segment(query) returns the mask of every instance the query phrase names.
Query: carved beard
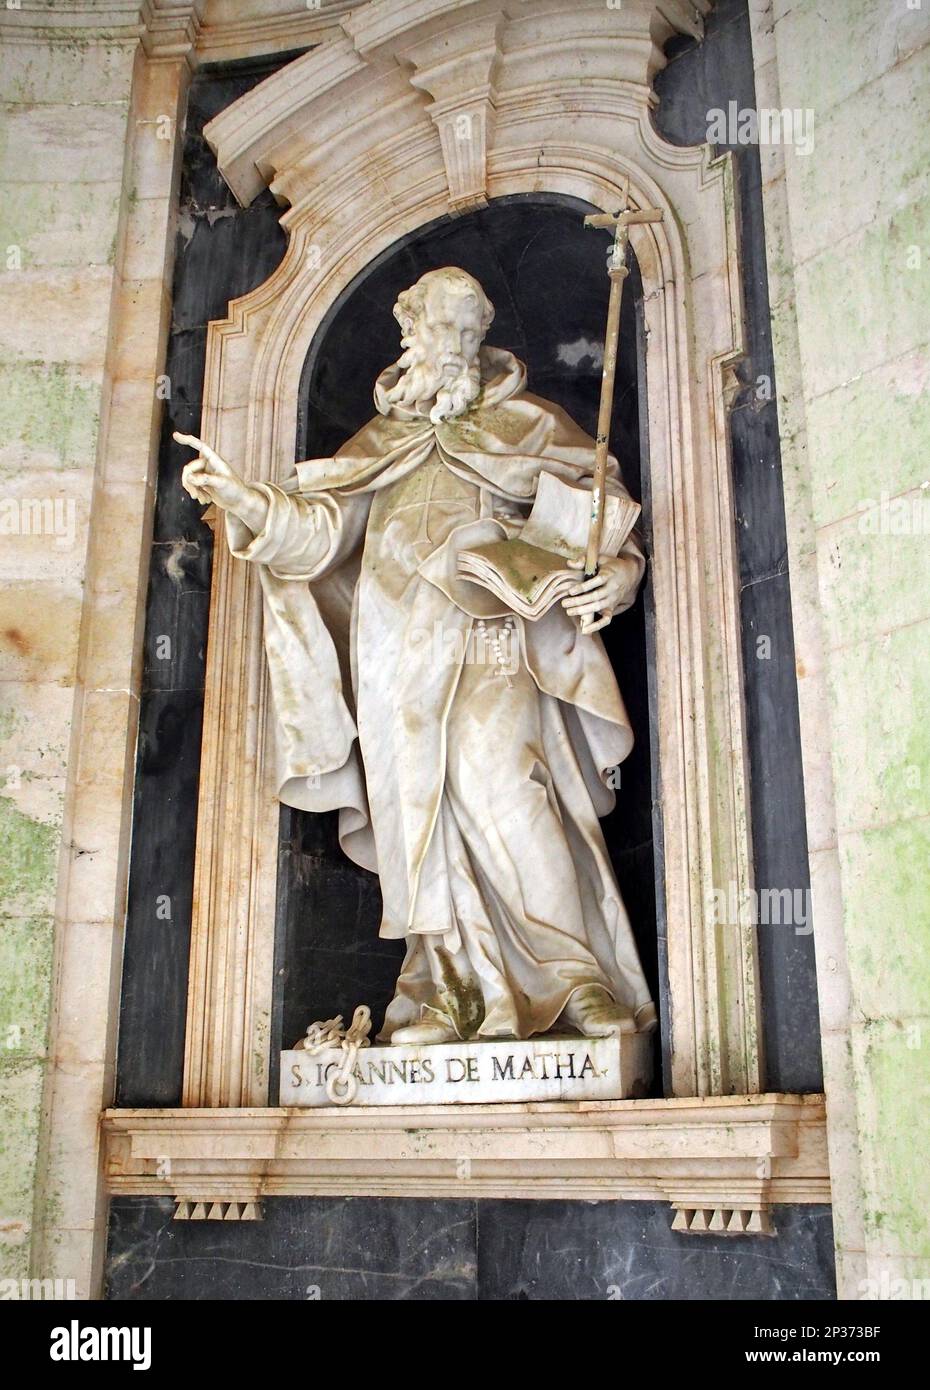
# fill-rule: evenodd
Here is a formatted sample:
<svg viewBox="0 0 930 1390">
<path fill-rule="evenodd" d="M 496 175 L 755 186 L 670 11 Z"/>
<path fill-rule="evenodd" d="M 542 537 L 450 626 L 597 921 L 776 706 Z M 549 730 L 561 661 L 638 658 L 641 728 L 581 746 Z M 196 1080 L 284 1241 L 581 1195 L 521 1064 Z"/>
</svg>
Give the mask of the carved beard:
<svg viewBox="0 0 930 1390">
<path fill-rule="evenodd" d="M 418 337 L 411 335 L 403 340 L 405 351 L 397 362 L 403 373 L 398 382 L 387 394 L 388 403 L 409 407 L 420 401 L 436 399 L 428 417 L 434 424 L 460 414 L 475 400 L 480 390 L 480 366 L 477 356 L 470 362 L 459 353 L 433 351 Z M 443 375 L 447 366 L 454 366 L 457 374 L 450 380 Z"/>
</svg>

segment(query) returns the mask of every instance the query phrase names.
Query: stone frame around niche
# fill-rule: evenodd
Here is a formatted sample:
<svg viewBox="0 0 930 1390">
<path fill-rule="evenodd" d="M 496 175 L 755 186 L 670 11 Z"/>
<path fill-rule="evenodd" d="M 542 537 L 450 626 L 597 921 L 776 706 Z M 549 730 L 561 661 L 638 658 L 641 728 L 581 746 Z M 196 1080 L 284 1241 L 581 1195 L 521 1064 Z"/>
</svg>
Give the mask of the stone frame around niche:
<svg viewBox="0 0 930 1390">
<path fill-rule="evenodd" d="M 758 1092 L 761 1083 L 755 931 L 747 919 L 722 928 L 712 919 L 715 888 L 741 904 L 752 884 L 733 516 L 728 455 L 727 394 L 743 346 L 734 180 L 730 157 L 664 143 L 649 120 L 649 91 L 624 79 L 581 79 L 570 52 L 585 38 L 596 43 L 606 68 L 619 67 L 628 46 L 593 5 L 550 16 L 565 32 L 564 56 L 557 61 L 550 42 L 520 44 L 527 21 L 507 21 L 503 5 L 470 6 L 479 13 L 453 30 L 461 55 L 452 80 L 435 54 L 434 5 L 425 0 L 396 19 L 399 32 L 386 33 L 387 11 L 376 2 L 343 22 L 349 32 L 289 64 L 218 116 L 205 131 L 225 176 L 245 202 L 268 180 L 285 211 L 288 251 L 275 273 L 209 329 L 202 431 L 247 476 L 285 476 L 292 468 L 300 374 L 314 334 L 341 292 L 370 261 L 402 237 L 441 217 L 507 194 L 566 194 L 603 210 L 614 208 L 626 178 L 634 205 L 662 207 L 663 223 L 635 228 L 631 237 L 643 279 L 655 610 L 673 1093 L 686 1096 Z M 266 1104 L 278 831 L 257 576 L 233 562 L 221 543 L 214 564 L 204 726 L 184 1093 L 185 1105 Z M 468 173 L 448 153 L 458 118 L 483 138 L 458 141 L 473 157 Z M 443 92 L 440 115 L 422 96 L 433 89 Z"/>
<path fill-rule="evenodd" d="M 444 0 L 376 1 L 340 20 L 340 34 L 281 69 L 215 118 L 206 131 L 222 172 L 243 204 L 268 185 L 282 204 L 289 249 L 274 274 L 209 328 L 201 431 L 246 477 L 283 476 L 292 469 L 300 375 L 312 338 L 341 293 L 373 258 L 428 223 L 507 195 L 555 193 L 613 212 L 627 180 L 632 205 L 662 207 L 664 222 L 631 229 L 643 283 L 657 684 L 673 1095 L 668 1100 L 511 1108 L 512 1162 L 499 1158 L 500 1191 L 518 1195 L 666 1197 L 686 1213 L 679 1230 L 763 1231 L 768 1201 L 825 1201 L 828 1188 L 821 1098 L 761 1096 L 759 985 L 751 902 L 752 873 L 736 565 L 727 419 L 737 363 L 744 349 L 732 158 L 666 143 L 651 125 L 651 80 L 674 30 L 693 32 L 688 7 L 631 0 L 619 16 L 597 0 L 541 0 L 529 15 L 518 0 L 465 0 L 452 16 Z M 166 1191 L 160 1158 L 182 1215 L 248 1216 L 263 1195 L 328 1192 L 421 1195 L 431 1162 L 451 1163 L 486 1141 L 507 1107 L 405 1108 L 394 1117 L 412 1146 L 377 1190 L 358 1166 L 366 1144 L 382 1143 L 392 1120 L 361 1110 L 299 1115 L 268 1106 L 278 827 L 258 577 L 217 545 L 212 583 L 182 1111 L 108 1111 L 107 1183 L 111 1192 Z M 713 912 L 719 892 L 740 906 L 736 922 L 721 926 Z M 535 1186 L 526 1164 L 535 1151 L 547 1180 Z M 650 1133 L 668 1147 L 659 1158 L 648 1153 Z M 599 1160 L 604 1181 L 587 1180 Z M 287 1154 L 287 1182 L 275 1165 Z"/>
</svg>

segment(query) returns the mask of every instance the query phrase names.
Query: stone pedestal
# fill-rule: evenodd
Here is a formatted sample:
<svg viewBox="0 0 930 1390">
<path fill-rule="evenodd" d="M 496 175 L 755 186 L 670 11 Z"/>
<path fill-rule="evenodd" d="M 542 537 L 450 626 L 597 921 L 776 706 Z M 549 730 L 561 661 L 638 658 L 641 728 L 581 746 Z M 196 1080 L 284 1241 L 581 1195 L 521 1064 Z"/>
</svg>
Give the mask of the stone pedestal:
<svg viewBox="0 0 930 1390">
<path fill-rule="evenodd" d="M 652 1074 L 652 1039 L 650 1034 L 633 1033 L 619 1039 L 541 1038 L 524 1041 L 478 1042 L 426 1047 L 387 1046 L 362 1049 L 353 1072 L 359 1086 L 353 1104 L 364 1106 L 466 1104 L 627 1099 L 645 1096 Z M 342 1053 L 336 1048 L 314 1055 L 297 1049 L 281 1052 L 280 1105 L 285 1106 L 316 1107 L 333 1104 L 326 1095 L 326 1078 L 341 1066 Z"/>
</svg>

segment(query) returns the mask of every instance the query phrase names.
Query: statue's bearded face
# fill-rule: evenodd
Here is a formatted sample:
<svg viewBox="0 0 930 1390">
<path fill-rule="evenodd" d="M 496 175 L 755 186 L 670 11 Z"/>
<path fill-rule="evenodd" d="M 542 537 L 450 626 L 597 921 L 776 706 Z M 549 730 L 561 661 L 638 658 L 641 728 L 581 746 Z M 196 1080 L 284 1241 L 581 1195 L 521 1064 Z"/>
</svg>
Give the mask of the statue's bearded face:
<svg viewBox="0 0 930 1390">
<path fill-rule="evenodd" d="M 400 296 L 395 311 L 403 330 L 402 344 L 405 350 L 398 363 L 402 373 L 398 382 L 388 394 L 390 403 L 408 406 L 433 402 L 428 415 L 434 423 L 462 414 L 480 392 L 479 350 L 494 311 L 478 283 L 462 271 L 437 271 L 424 276 L 417 284 Z"/>
</svg>

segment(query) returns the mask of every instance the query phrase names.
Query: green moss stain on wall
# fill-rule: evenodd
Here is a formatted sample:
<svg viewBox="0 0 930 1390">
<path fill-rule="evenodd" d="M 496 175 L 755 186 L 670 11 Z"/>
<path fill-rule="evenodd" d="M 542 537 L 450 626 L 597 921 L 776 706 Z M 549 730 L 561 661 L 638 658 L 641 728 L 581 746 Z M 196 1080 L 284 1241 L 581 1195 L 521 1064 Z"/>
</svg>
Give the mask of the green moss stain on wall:
<svg viewBox="0 0 930 1390">
<path fill-rule="evenodd" d="M 49 465 L 68 467 L 85 466 L 95 458 L 99 422 L 100 388 L 87 382 L 77 369 L 65 364 L 20 362 L 3 366 L 4 388 L 0 396 L 0 437 L 7 443 L 15 442 L 40 458 L 45 455 Z"/>
<path fill-rule="evenodd" d="M 118 179 L 95 185 L 92 198 L 88 198 L 86 185 L 59 182 L 43 185 L 23 183 L 7 185 L 0 207 L 0 252 L 15 246 L 19 251 L 22 271 L 28 272 L 43 268 L 87 267 L 113 264 L 114 226 L 119 210 L 121 187 Z"/>
<path fill-rule="evenodd" d="M 30 1232 L 49 1017 L 54 921 L 47 909 L 54 897 L 60 825 L 35 822 L 20 811 L 7 796 L 0 795 L 0 951 L 0 1274 L 22 1278 L 28 1273 Z M 3 722 L 10 725 L 9 713 Z"/>
<path fill-rule="evenodd" d="M 39 906 L 46 902 L 50 889 L 54 892 L 55 872 L 60 826 L 33 821 L 18 810 L 9 797 L 0 796 L 0 841 L 5 846 L 0 867 L 0 914 L 5 915 L 13 903 L 21 907 Z"/>
<path fill-rule="evenodd" d="M 48 1060 L 55 934 L 54 911 L 61 846 L 62 798 L 67 780 L 78 630 L 81 618 L 86 511 L 78 507 L 77 560 L 61 580 L 36 547 L 8 552 L 7 570 L 30 598 L 47 591 L 48 601 L 23 605 L 22 634 L 0 636 L 0 744 L 0 1271 L 26 1275 L 34 1210 L 39 1223 L 54 1217 L 55 1198 L 35 1198 L 45 1076 Z M 63 23 L 28 44 L 9 46 L 0 69 L 0 267 L 9 278 L 19 274 L 18 304 L 32 285 L 41 314 L 85 271 L 95 277 L 102 305 L 110 305 L 121 209 L 124 202 L 127 125 L 137 45 L 99 32 L 85 37 Z M 90 502 L 105 386 L 104 346 L 93 337 L 82 342 L 80 324 L 60 333 L 51 351 L 28 339 L 21 319 L 0 332 L 3 390 L 0 395 L 0 496 L 78 494 Z"/>
<path fill-rule="evenodd" d="M 861 1080 L 860 1112 L 863 1117 L 864 1175 L 867 1180 L 863 1203 L 867 1238 L 878 1250 L 899 1251 L 915 1260 L 925 1262 L 922 1273 L 916 1268 L 913 1277 L 930 1277 L 930 1228 L 927 1221 L 925 1184 L 926 1156 L 930 1149 L 930 1102 L 927 1084 L 927 1055 L 930 1048 L 930 1028 L 925 1021 L 881 1021 L 864 1028 L 856 1050 L 857 1073 Z"/>
<path fill-rule="evenodd" d="M 51 916 L 26 917 L 3 917 L 0 921 L 0 1034 L 4 1056 L 37 1057 L 44 1055 L 46 1048 L 54 922 Z"/>
<path fill-rule="evenodd" d="M 876 468 L 876 440 L 894 441 L 896 460 L 894 473 L 897 492 L 919 489 L 927 480 L 926 440 L 930 439 L 930 364 L 927 354 L 918 350 L 850 381 L 844 390 L 815 398 L 807 408 L 808 437 L 812 448 L 826 451 L 836 464 L 831 472 L 826 462 L 814 481 L 819 487 L 814 499 L 816 524 L 824 525 L 855 513 L 864 513 L 874 503 L 880 521 L 882 500 L 894 495 L 882 470 Z M 870 520 L 863 516 L 863 526 Z"/>
<path fill-rule="evenodd" d="M 24 1277 L 29 1273 L 30 1241 L 39 1125 L 45 1068 L 45 1062 L 0 1055 L 0 1274 L 4 1277 Z"/>
<path fill-rule="evenodd" d="M 773 303 L 773 332 L 779 381 L 798 380 L 807 440 L 782 435 L 791 533 L 806 536 L 810 523 L 802 499 L 808 481 L 816 531 L 816 567 L 831 715 L 829 735 L 841 877 L 843 930 L 852 996 L 848 1019 L 851 1074 L 833 1104 L 850 1117 L 858 1165 L 850 1162 L 870 1269 L 930 1276 L 930 1223 L 924 1191 L 930 1133 L 930 392 L 930 154 L 921 113 L 930 77 L 930 16 L 927 11 L 854 0 L 839 31 L 830 0 L 801 0 L 780 9 L 775 35 L 780 102 L 815 114 L 815 147 L 811 154 L 787 153 L 786 182 L 794 264 L 790 283 Z M 812 39 L 830 31 L 837 36 L 826 60 Z M 831 961 L 818 948 L 818 966 L 827 991 Z M 910 505 L 910 524 L 888 505 L 896 498 Z M 836 1231 L 841 1246 L 848 1223 L 840 1211 Z M 826 729 L 806 733 L 823 744 Z"/>
</svg>

